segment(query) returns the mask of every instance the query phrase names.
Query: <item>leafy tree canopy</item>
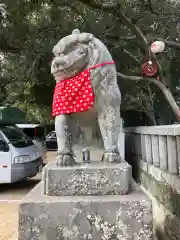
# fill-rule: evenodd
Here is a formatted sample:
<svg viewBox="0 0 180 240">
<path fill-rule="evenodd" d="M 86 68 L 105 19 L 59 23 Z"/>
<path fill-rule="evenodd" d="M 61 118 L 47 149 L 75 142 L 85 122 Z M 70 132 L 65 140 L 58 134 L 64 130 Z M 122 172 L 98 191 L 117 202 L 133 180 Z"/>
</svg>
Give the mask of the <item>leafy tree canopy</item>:
<svg viewBox="0 0 180 240">
<path fill-rule="evenodd" d="M 0 97 L 2 105 L 12 105 L 17 106 L 25 110 L 28 114 L 29 119 L 35 119 L 41 122 L 51 122 L 51 105 L 54 85 L 54 81 L 50 73 L 50 67 L 52 56 L 52 48 L 59 39 L 69 34 L 74 28 L 78 28 L 82 31 L 92 32 L 97 37 L 101 39 L 109 48 L 117 64 L 118 71 L 126 75 L 141 76 L 141 66 L 144 61 L 149 60 L 154 57 L 159 65 L 159 73 L 164 85 L 168 87 L 178 103 L 180 96 L 179 89 L 180 53 L 180 24 L 179 20 L 180 10 L 180 5 L 179 1 L 161 0 L 157 1 L 153 0 L 113 0 L 109 1 L 77 0 L 68 1 L 64 0 L 5 0 L 1 2 L 6 5 L 7 16 L 2 9 L 0 31 L 1 68 L 0 83 Z M 131 81 L 120 76 L 118 82 L 122 92 L 123 97 L 122 108 L 125 111 L 134 110 L 144 112 L 150 120 L 151 124 L 162 123 L 172 123 L 176 118 L 160 90 L 149 81 Z M 153 41 L 159 39 L 165 41 L 166 45 L 165 51 L 157 56 L 153 56 L 149 51 L 149 46 Z"/>
</svg>

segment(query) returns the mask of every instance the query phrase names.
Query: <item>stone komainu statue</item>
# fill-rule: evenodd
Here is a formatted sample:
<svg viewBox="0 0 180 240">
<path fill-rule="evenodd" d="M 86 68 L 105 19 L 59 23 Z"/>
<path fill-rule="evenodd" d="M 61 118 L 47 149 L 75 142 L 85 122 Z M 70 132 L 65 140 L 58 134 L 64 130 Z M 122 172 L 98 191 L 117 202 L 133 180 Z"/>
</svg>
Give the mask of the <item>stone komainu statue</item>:
<svg viewBox="0 0 180 240">
<path fill-rule="evenodd" d="M 51 67 L 51 72 L 56 81 L 56 85 L 54 94 L 52 110 L 52 114 L 55 118 L 55 129 L 57 137 L 58 148 L 57 157 L 57 164 L 63 166 L 72 165 L 76 163 L 73 156 L 72 146 L 76 133 L 72 120 L 77 114 L 79 117 L 86 112 L 92 111 L 97 113 L 98 121 L 101 132 L 105 150 L 103 156 L 103 160 L 109 162 L 120 162 L 120 156 L 118 150 L 118 139 L 121 125 L 120 122 L 120 111 L 121 95 L 117 83 L 117 74 L 115 65 L 109 52 L 105 45 L 99 40 L 89 33 L 81 33 L 77 29 L 72 32 L 72 34 L 61 39 L 53 48 L 54 58 Z"/>
</svg>

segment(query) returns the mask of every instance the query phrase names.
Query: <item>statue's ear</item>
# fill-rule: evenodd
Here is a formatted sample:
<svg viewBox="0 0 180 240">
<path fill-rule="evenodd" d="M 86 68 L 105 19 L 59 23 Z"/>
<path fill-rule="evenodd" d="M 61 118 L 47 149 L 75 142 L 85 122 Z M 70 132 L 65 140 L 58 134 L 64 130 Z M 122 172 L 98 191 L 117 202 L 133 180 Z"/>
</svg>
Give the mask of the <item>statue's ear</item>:
<svg viewBox="0 0 180 240">
<path fill-rule="evenodd" d="M 75 29 L 72 31 L 72 35 L 80 34 L 80 30 L 79 29 Z"/>
<path fill-rule="evenodd" d="M 89 33 L 81 33 L 78 37 L 78 42 L 85 43 L 87 43 L 93 40 L 93 34 Z"/>
<path fill-rule="evenodd" d="M 52 51 L 54 55 L 56 55 L 57 49 L 57 45 L 54 46 Z"/>
</svg>

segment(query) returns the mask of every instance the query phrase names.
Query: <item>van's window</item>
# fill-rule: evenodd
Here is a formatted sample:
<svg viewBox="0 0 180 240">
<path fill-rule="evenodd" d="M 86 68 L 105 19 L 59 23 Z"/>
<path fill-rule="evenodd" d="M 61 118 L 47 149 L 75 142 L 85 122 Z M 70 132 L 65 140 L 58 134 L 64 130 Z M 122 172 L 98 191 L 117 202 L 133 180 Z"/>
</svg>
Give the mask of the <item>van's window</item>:
<svg viewBox="0 0 180 240">
<path fill-rule="evenodd" d="M 38 139 L 42 140 L 40 139 L 44 139 L 44 129 L 40 127 L 36 127 L 34 128 L 23 128 L 22 130 L 26 135 L 34 140 Z"/>
<path fill-rule="evenodd" d="M 1 133 L 0 135 L 0 152 L 9 152 L 9 147 L 2 135 Z"/>
<path fill-rule="evenodd" d="M 32 139 L 34 139 L 34 129 L 32 128 L 21 128 L 21 129 L 26 135 Z"/>
<path fill-rule="evenodd" d="M 57 132 L 51 132 L 53 133 L 49 134 L 49 137 L 55 139 L 57 138 L 56 133 Z"/>
<path fill-rule="evenodd" d="M 0 128 L 1 130 L 11 143 L 14 147 L 21 148 L 26 147 L 34 145 L 33 144 L 32 140 L 29 138 L 24 134 L 23 133 L 19 128 L 13 125 L 6 125 L 2 126 L 1 124 Z"/>
</svg>

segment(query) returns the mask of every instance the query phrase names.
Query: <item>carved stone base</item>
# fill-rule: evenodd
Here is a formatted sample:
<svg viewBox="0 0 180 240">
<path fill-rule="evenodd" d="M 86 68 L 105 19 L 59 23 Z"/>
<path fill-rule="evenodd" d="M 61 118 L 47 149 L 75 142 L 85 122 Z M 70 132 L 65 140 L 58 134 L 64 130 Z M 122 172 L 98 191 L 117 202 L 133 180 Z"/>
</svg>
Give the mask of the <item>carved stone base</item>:
<svg viewBox="0 0 180 240">
<path fill-rule="evenodd" d="M 43 182 L 41 182 L 24 198 L 19 207 L 19 236 L 18 240 L 37 240 L 48 239 L 55 240 L 59 239 L 66 240 L 117 240 L 133 240 L 144 239 L 152 240 L 152 233 L 153 229 L 152 222 L 152 214 L 151 201 L 138 189 L 134 190 L 131 194 L 120 196 L 71 196 L 63 197 L 47 196 L 43 194 Z"/>
<path fill-rule="evenodd" d="M 81 196 L 90 195 L 117 195 L 126 194 L 130 192 L 132 181 L 132 169 L 130 165 L 126 162 L 118 164 L 105 163 L 99 162 L 92 162 L 88 164 L 77 164 L 71 167 L 57 167 L 55 163 L 49 163 L 43 170 L 43 181 L 45 185 L 45 189 L 44 194 L 55 196 L 72 196 L 77 195 Z"/>
</svg>

